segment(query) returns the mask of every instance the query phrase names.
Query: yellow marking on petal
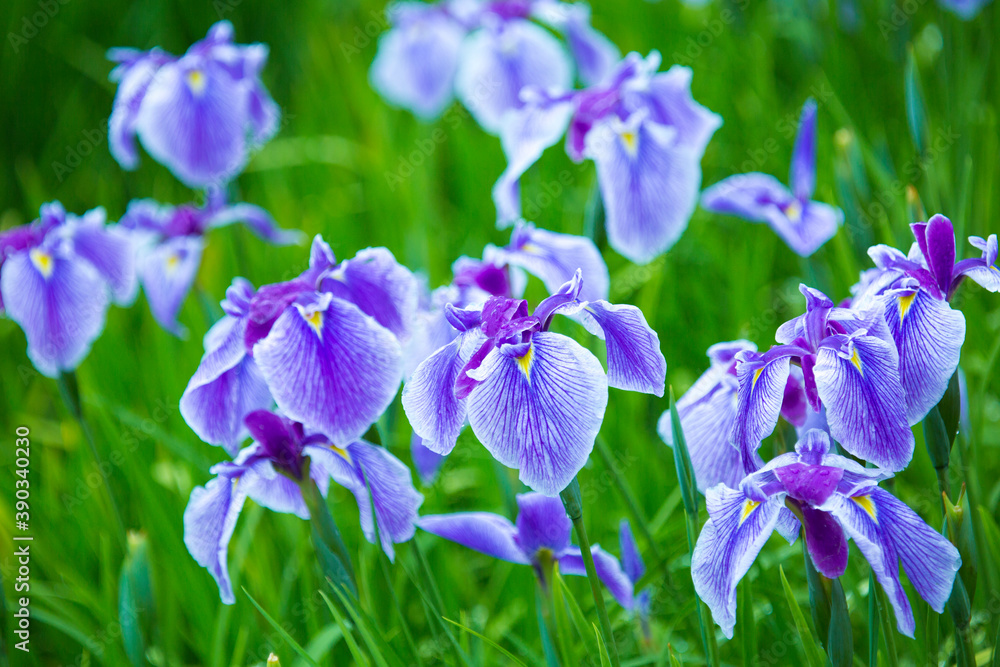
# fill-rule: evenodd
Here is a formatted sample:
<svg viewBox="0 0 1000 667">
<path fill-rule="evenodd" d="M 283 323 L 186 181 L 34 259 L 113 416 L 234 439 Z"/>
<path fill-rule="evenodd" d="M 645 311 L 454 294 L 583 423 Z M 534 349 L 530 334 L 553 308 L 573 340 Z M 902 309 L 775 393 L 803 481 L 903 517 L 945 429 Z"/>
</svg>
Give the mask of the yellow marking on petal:
<svg viewBox="0 0 1000 667">
<path fill-rule="evenodd" d="M 759 502 L 748 499 L 744 502 L 739 521 L 739 525 L 743 524 L 760 504 Z"/>
<path fill-rule="evenodd" d="M 865 511 L 873 520 L 877 521 L 876 510 L 874 504 L 871 499 L 870 495 L 861 495 L 863 496 L 851 497 L 852 502 L 853 501 Z"/>
<path fill-rule="evenodd" d="M 633 156 L 637 153 L 637 143 L 638 139 L 636 133 L 632 131 L 624 131 L 619 134 L 628 153 Z"/>
<path fill-rule="evenodd" d="M 990 267 L 989 268 L 996 272 L 1000 273 L 1000 267 L 996 266 L 998 265 L 994 265 Z"/>
<path fill-rule="evenodd" d="M 530 380 L 530 370 L 533 359 L 533 347 L 529 347 L 526 353 L 520 357 L 516 358 L 518 365 L 524 374 L 526 378 Z"/>
<path fill-rule="evenodd" d="M 538 246 L 529 242 L 522 245 L 519 249 L 523 252 L 530 253 L 534 254 L 539 252 Z"/>
<path fill-rule="evenodd" d="M 41 249 L 35 248 L 30 251 L 30 259 L 38 271 L 47 279 L 52 274 L 53 268 L 53 259 L 51 255 Z"/>
<path fill-rule="evenodd" d="M 349 453 L 344 449 L 332 444 L 328 444 L 329 448 L 335 453 L 340 456 L 346 461 L 350 464 L 353 464 L 352 459 Z"/>
<path fill-rule="evenodd" d="M 861 361 L 858 354 L 857 349 L 855 348 L 852 355 L 850 359 L 851 363 L 858 369 L 859 373 L 863 373 Z"/>
<path fill-rule="evenodd" d="M 900 321 L 902 322 L 907 313 L 911 307 L 916 295 L 914 291 L 911 295 L 901 296 L 898 299 Z"/>
<path fill-rule="evenodd" d="M 803 209 L 798 200 L 792 200 L 784 209 L 784 213 L 789 220 L 794 223 L 801 221 Z"/>
<path fill-rule="evenodd" d="M 233 477 L 231 483 L 231 493 L 235 493 L 240 479 L 239 477 Z"/>
<path fill-rule="evenodd" d="M 166 261 L 166 267 L 168 271 L 174 271 L 177 267 L 180 262 L 180 256 L 176 254 L 171 254 Z"/>
<path fill-rule="evenodd" d="M 187 77 L 187 84 L 194 94 L 201 94 L 205 87 L 206 81 L 204 73 L 201 70 L 195 69 L 188 72 Z"/>
<path fill-rule="evenodd" d="M 308 315 L 304 315 L 304 318 L 309 325 L 318 333 L 320 332 L 323 324 L 323 312 L 318 310 Z"/>
<path fill-rule="evenodd" d="M 753 379 L 752 382 L 752 388 L 755 386 L 758 380 L 764 369 L 764 367 L 762 367 L 757 369 L 754 373 Z"/>
</svg>

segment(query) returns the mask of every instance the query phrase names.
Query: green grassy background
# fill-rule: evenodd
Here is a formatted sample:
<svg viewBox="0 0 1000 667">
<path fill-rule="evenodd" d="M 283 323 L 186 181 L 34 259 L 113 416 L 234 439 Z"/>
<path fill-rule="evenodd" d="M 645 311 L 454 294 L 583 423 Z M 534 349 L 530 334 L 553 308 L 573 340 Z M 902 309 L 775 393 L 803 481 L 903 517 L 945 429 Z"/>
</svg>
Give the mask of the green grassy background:
<svg viewBox="0 0 1000 667">
<path fill-rule="evenodd" d="M 868 262 L 864 250 L 874 241 L 909 247 L 904 185 L 915 185 L 928 211 L 949 214 L 962 235 L 998 232 L 1000 71 L 993 48 L 999 34 L 996 4 L 965 24 L 927 0 L 861 3 L 853 31 L 837 18 L 849 7 L 837 2 L 722 2 L 694 11 L 671 1 L 594 1 L 593 22 L 626 52 L 661 50 L 665 68 L 680 59 L 694 67 L 694 97 L 726 120 L 704 154 L 704 184 L 753 168 L 786 178 L 797 112 L 810 94 L 820 101 L 818 198 L 844 207 L 848 224 L 810 260 L 799 260 L 767 227 L 698 212 L 672 251 L 645 267 L 635 267 L 606 247 L 614 300 L 638 304 L 659 334 L 671 383 L 680 395 L 706 367 L 705 348 L 718 341 L 747 337 L 766 348 L 777 325 L 804 310 L 796 286 L 804 280 L 840 300 Z M 9 38 L 47 6 L 37 0 L 7 0 L 0 9 L 0 127 L 0 229 L 33 220 L 41 203 L 57 198 L 76 213 L 101 204 L 115 221 L 133 197 L 183 203 L 193 195 L 144 153 L 138 171 L 123 172 L 108 153 L 105 132 L 114 94 L 104 50 L 121 45 L 181 52 L 222 15 L 235 23 L 238 42 L 267 42 L 272 52 L 263 78 L 284 113 L 283 126 L 234 185 L 240 198 L 267 208 L 282 225 L 324 235 L 341 258 L 380 244 L 436 285 L 448 280 L 451 260 L 509 236 L 495 229 L 490 190 L 504 163 L 498 140 L 484 134 L 457 104 L 436 124 L 423 124 L 384 103 L 368 86 L 367 74 L 384 21 L 382 2 L 88 2 L 69 0 L 16 50 Z M 247 504 L 229 550 L 238 603 L 221 606 L 214 581 L 184 550 L 181 517 L 190 492 L 225 453 L 199 441 L 181 419 L 176 402 L 200 358 L 207 321 L 194 294 L 179 315 L 191 336 L 179 341 L 155 325 L 142 296 L 131 309 L 111 308 L 105 331 L 78 372 L 83 401 L 103 458 L 116 461 L 107 477 L 128 528 L 144 534 L 152 587 L 139 617 L 152 620 L 145 653 L 152 665 L 258 665 L 274 649 L 287 665 L 299 664 L 287 644 L 240 590 L 241 586 L 323 664 L 352 664 L 337 624 L 316 592 L 321 584 L 306 522 Z M 19 327 L 0 319 L 0 571 L 7 603 L 12 599 L 13 433 L 18 424 L 32 428 L 32 653 L 12 655 L 12 665 L 126 665 L 118 583 L 125 556 L 93 457 L 52 381 L 32 371 Z M 644 644 L 635 623 L 613 603 L 610 611 L 625 664 L 666 664 L 668 643 L 685 664 L 703 664 L 673 459 L 654 431 L 667 400 L 613 390 L 602 433 L 653 532 L 661 563 L 640 535 L 654 590 L 653 642 Z M 968 482 L 980 541 L 979 584 L 974 598 L 973 641 L 981 665 L 988 662 L 1000 619 L 1000 385 L 995 365 L 1000 342 L 1000 297 L 966 284 L 959 302 L 969 325 L 962 361 L 970 392 L 970 429 L 959 437 L 950 472 L 952 487 Z M 497 641 L 530 664 L 541 655 L 533 574 L 421 533 L 417 539 L 436 576 L 446 614 Z M 402 544 L 387 584 L 374 548 L 360 537 L 353 499 L 338 489 L 330 502 L 359 570 L 362 604 L 400 655 L 408 652 L 387 588 L 392 585 L 425 663 L 447 660 L 408 574 L 416 570 L 414 549 Z M 801 650 L 777 571 L 781 564 L 808 618 L 801 550 L 775 537 L 753 565 L 755 665 L 798 664 Z M 287 278 L 305 268 L 307 249 L 268 247 L 241 227 L 212 232 L 198 280 L 216 301 L 236 274 L 261 284 Z M 536 223 L 548 229 L 581 234 L 594 180 L 592 164 L 574 165 L 555 147 L 525 177 L 526 204 L 537 203 Z M 424 512 L 507 509 L 496 466 L 467 430 L 436 483 L 425 491 Z M 630 514 L 605 462 L 596 453 L 581 474 L 590 538 L 617 553 L 617 521 Z M 941 521 L 935 478 L 917 427 L 917 454 L 894 488 L 934 526 Z M 852 614 L 857 664 L 867 662 L 868 566 L 855 549 L 843 581 Z M 892 637 L 904 664 L 928 664 L 927 606 L 910 591 L 917 618 L 917 638 Z M 393 452 L 408 463 L 408 426 L 397 401 L 386 418 Z M 922 153 L 907 118 L 907 75 L 921 92 L 924 119 Z M 477 664 L 505 664 L 507 658 L 466 635 L 461 639 Z M 737 625 L 735 640 L 720 644 L 723 663 L 741 663 L 747 625 Z M 586 582 L 579 578 L 568 584 L 589 620 L 596 621 Z M 538 197 L 566 169 L 571 183 L 552 203 Z M 941 619 L 942 659 L 952 648 L 951 622 Z M 444 142 L 430 140 L 435 127 L 445 128 Z M 516 474 L 501 477 L 517 491 Z"/>
</svg>

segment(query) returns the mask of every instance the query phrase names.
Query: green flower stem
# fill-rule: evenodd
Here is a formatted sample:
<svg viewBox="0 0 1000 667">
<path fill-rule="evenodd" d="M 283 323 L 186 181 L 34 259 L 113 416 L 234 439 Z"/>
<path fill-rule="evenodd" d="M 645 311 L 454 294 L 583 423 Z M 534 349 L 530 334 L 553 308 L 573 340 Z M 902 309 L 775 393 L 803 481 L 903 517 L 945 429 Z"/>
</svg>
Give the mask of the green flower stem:
<svg viewBox="0 0 1000 667">
<path fill-rule="evenodd" d="M 560 494 L 561 498 L 566 511 L 574 526 L 597 610 L 609 655 L 613 666 L 620 667 L 620 660 L 603 596 L 601 584 L 596 572 L 589 542 L 584 525 L 582 505 L 578 480 L 575 476 L 573 480 Z"/>
<path fill-rule="evenodd" d="M 118 538 L 122 549 L 127 552 L 127 545 L 126 532 L 120 512 L 110 485 L 101 465 L 103 461 L 97 449 L 94 436 L 88 422 L 84 417 L 78 387 L 78 383 L 75 371 L 60 373 L 57 377 L 57 384 L 61 395 L 67 407 L 79 425 L 96 464 L 116 522 Z"/>
<path fill-rule="evenodd" d="M 598 435 L 596 442 L 598 452 L 613 478 L 616 485 L 640 531 L 646 539 L 650 552 L 656 562 L 660 561 L 662 556 L 636 498 L 626 480 L 616 466 L 610 449 L 605 440 Z"/>
<path fill-rule="evenodd" d="M 357 582 L 349 554 L 327 504 L 314 480 L 309 475 L 309 463 L 303 466 L 302 478 L 299 484 L 305 503 L 309 511 L 313 532 L 313 538 L 317 548 L 320 552 L 321 560 L 327 570 L 332 570 L 340 581 L 333 581 L 335 586 L 341 583 L 345 584 L 353 595 L 357 597 Z M 324 556 L 325 549 L 332 557 L 332 561 Z M 331 572 L 325 572 L 328 576 Z"/>
</svg>

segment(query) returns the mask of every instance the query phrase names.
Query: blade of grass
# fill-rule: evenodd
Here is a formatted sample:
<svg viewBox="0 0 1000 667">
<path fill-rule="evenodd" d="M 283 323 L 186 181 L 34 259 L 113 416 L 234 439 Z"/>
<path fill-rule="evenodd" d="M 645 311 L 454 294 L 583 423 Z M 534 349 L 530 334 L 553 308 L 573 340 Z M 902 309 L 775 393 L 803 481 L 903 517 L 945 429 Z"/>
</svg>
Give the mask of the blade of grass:
<svg viewBox="0 0 1000 667">
<path fill-rule="evenodd" d="M 277 623 L 249 593 L 244 587 L 242 590 L 257 610 L 263 615 L 265 619 L 275 630 L 280 635 L 287 645 L 293 649 L 300 657 L 313 667 L 319 667 L 318 663 L 311 657 L 305 649 L 298 644 L 284 628 L 281 624 Z"/>
<path fill-rule="evenodd" d="M 365 655 L 364 655 L 352 634 L 347 622 L 342 613 L 324 591 L 320 590 L 319 593 L 324 600 L 335 619 L 343 634 L 345 641 L 352 656 L 357 663 L 363 667 L 367 667 L 371 664 Z"/>
<path fill-rule="evenodd" d="M 482 641 L 504 655 L 515 664 L 523 667 L 527 667 L 525 664 L 509 651 L 489 638 L 453 620 L 443 617 L 444 621 L 456 626 L 465 632 L 480 639 Z"/>
<path fill-rule="evenodd" d="M 823 651 L 818 645 L 801 609 L 795 599 L 794 594 L 783 571 L 783 567 L 779 565 L 779 573 L 786 599 L 791 611 L 794 623 L 796 627 L 807 663 L 813 667 L 826 667 L 826 658 Z"/>
</svg>

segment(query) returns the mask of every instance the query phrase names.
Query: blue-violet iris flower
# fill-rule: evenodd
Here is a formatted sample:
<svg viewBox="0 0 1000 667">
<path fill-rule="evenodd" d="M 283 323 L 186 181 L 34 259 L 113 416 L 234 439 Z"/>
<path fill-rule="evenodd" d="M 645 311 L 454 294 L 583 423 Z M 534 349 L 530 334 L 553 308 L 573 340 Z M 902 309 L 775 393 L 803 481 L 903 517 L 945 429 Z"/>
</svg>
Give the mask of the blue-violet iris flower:
<svg viewBox="0 0 1000 667">
<path fill-rule="evenodd" d="M 651 637 L 650 624 L 651 602 L 651 590 L 647 588 L 638 593 L 634 593 L 634 587 L 646 572 L 646 568 L 633 536 L 630 525 L 627 519 L 622 519 L 619 528 L 619 539 L 621 551 L 621 558 L 623 569 L 628 579 L 633 585 L 633 598 L 625 603 L 621 603 L 624 608 L 634 613 L 640 622 L 644 638 L 648 642 Z"/>
<path fill-rule="evenodd" d="M 210 469 L 215 476 L 205 486 L 194 489 L 184 514 L 184 541 L 190 553 L 200 565 L 208 569 L 218 584 L 222 601 L 231 605 L 235 601 L 227 564 L 227 551 L 238 517 L 247 497 L 275 512 L 290 513 L 308 520 L 309 513 L 299 485 L 307 475 L 315 481 L 322 495 L 326 497 L 331 479 L 354 494 L 357 501 L 362 529 L 369 542 L 375 543 L 376 522 L 382 548 L 390 559 L 394 558 L 394 544 L 408 541 L 414 535 L 414 523 L 423 498 L 413 487 L 409 469 L 384 448 L 359 440 L 337 446 L 323 435 L 312 433 L 301 424 L 264 409 L 246 415 L 246 425 L 254 442 L 239 452 L 234 461 L 217 464 Z"/>
<path fill-rule="evenodd" d="M 476 436 L 500 463 L 520 471 L 520 479 L 532 489 L 554 497 L 569 484 L 588 459 L 601 425 L 608 398 L 608 386 L 663 395 L 666 366 L 657 335 L 647 324 L 641 312 L 634 306 L 579 300 L 582 276 L 578 270 L 574 278 L 528 313 L 527 301 L 493 296 L 479 309 L 447 309 L 448 320 L 462 334 L 425 360 L 404 385 L 402 404 L 413 428 L 427 447 L 442 455 L 451 452 L 467 418 Z M 588 330 L 606 341 L 609 372 L 606 376 L 599 359 L 572 339 L 548 330 L 553 316 L 558 313 L 579 315 Z"/>
<path fill-rule="evenodd" d="M 701 198 L 701 206 L 711 212 L 734 215 L 750 221 L 769 224 L 793 251 L 803 257 L 810 256 L 836 233 L 843 220 L 843 212 L 838 208 L 812 200 L 816 177 L 816 130 L 817 104 L 810 98 L 803 107 L 793 150 L 790 175 L 791 190 L 787 188 L 771 175 L 756 172 L 732 176 L 706 189 Z"/>
<path fill-rule="evenodd" d="M 280 111 L 259 79 L 268 55 L 268 47 L 262 44 L 241 45 L 233 43 L 233 26 L 227 21 L 221 21 L 212 26 L 205 39 L 193 44 L 183 56 L 176 57 L 157 48 L 147 51 L 125 48 L 110 49 L 108 58 L 118 64 L 109 76 L 119 86 L 109 121 L 109 142 L 112 155 L 125 169 L 135 169 L 139 160 L 135 140 L 137 135 L 151 156 L 168 168 L 189 187 L 200 188 L 224 185 L 243 169 L 253 149 L 262 145 L 277 131 Z"/>
<path fill-rule="evenodd" d="M 853 539 L 871 567 L 895 611 L 898 631 L 912 638 L 915 630 L 914 616 L 899 576 L 899 562 L 919 595 L 938 613 L 942 612 L 962 560 L 958 551 L 947 539 L 925 523 L 914 511 L 877 484 L 893 475 L 885 471 L 866 468 L 849 459 L 829 452 L 831 440 L 822 430 L 810 430 L 797 444 L 794 452 L 784 453 L 744 479 L 737 490 L 720 484 L 707 491 L 709 519 L 702 530 L 693 553 L 691 570 L 696 592 L 705 601 L 725 635 L 732 638 L 735 619 L 737 586 L 774 530 L 789 536 L 780 523 L 791 507 L 803 522 L 807 550 L 818 572 L 831 579 L 844 573 L 848 560 L 848 539 Z M 799 532 L 796 525 L 792 538 Z"/>
<path fill-rule="evenodd" d="M 127 233 L 115 225 L 106 225 L 104 208 L 95 208 L 80 216 L 67 213 L 58 201 L 41 206 L 39 218 L 31 223 L 0 232 L 0 311 L 21 326 L 27 339 L 27 354 L 38 371 L 49 377 L 55 377 L 61 372 L 74 370 L 84 358 L 104 327 L 109 302 L 125 306 L 134 300 L 137 290 L 134 255 Z"/>
<path fill-rule="evenodd" d="M 462 512 L 449 514 L 420 516 L 415 523 L 421 529 L 497 559 L 533 567 L 544 590 L 548 590 L 547 571 L 556 564 L 560 574 L 587 576 L 580 548 L 571 543 L 572 524 L 560 500 L 536 492 L 517 495 L 518 513 L 516 524 L 503 516 L 487 512 Z M 631 608 L 633 599 L 633 585 L 616 558 L 596 544 L 590 548 L 598 576 L 622 607 Z"/>
</svg>

